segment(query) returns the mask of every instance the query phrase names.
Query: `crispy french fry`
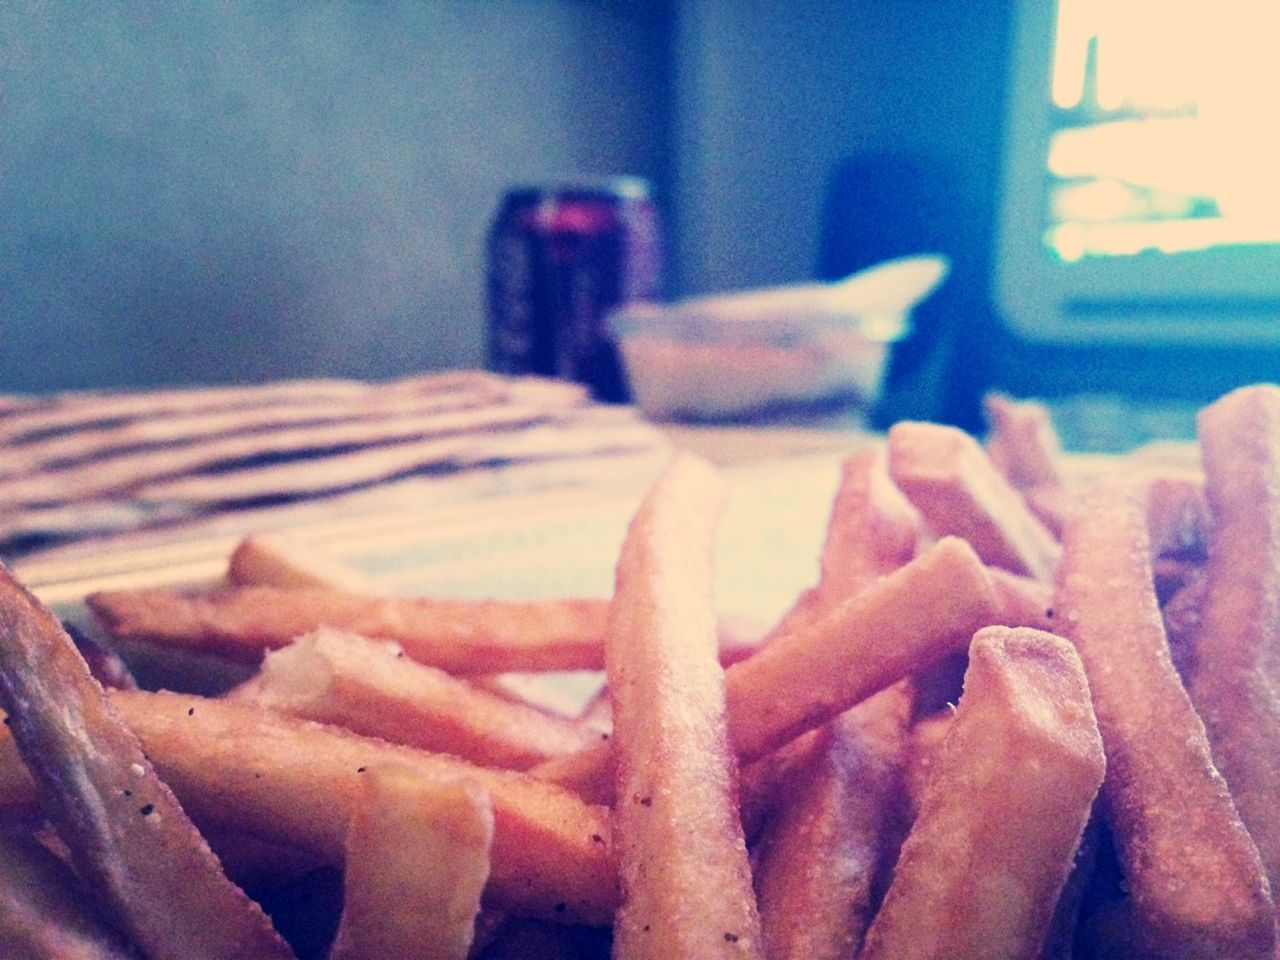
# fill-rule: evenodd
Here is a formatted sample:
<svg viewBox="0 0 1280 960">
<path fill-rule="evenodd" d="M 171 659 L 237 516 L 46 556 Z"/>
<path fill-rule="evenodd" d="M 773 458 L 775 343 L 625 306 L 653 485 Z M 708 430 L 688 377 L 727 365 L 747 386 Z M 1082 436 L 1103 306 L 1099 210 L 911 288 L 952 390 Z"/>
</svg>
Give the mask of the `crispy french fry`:
<svg viewBox="0 0 1280 960">
<path fill-rule="evenodd" d="M 410 658 L 456 673 L 480 673 L 513 670 L 599 669 L 603 664 L 602 638 L 609 602 L 584 598 L 524 601 L 502 601 L 435 598 L 385 598 L 316 588 L 235 587 L 194 594 L 162 589 L 108 591 L 92 594 L 86 601 L 112 637 L 197 649 L 255 663 L 270 649 L 282 647 L 297 637 L 325 625 L 399 643 Z"/>
<path fill-rule="evenodd" d="M 1032 960 L 1039 953 L 1103 776 L 1105 761 L 1081 661 L 1066 640 L 1031 629 L 987 628 L 973 639 L 963 695 L 921 804 L 920 813 L 905 842 L 883 904 L 868 933 L 861 960 L 964 957 L 968 960 Z"/>
<path fill-rule="evenodd" d="M 234 550 L 229 561 L 227 577 L 231 583 L 242 586 L 271 586 L 291 588 L 315 587 L 375 595 L 379 592 L 372 580 L 353 567 L 335 558 L 324 555 L 284 534 L 268 534 L 260 533 L 245 537 Z"/>
<path fill-rule="evenodd" d="M 889 471 L 895 483 L 917 508 L 936 534 L 963 536 L 986 563 L 1051 583 L 1061 550 L 1053 535 L 1029 510 L 1015 488 L 997 471 L 975 439 L 956 428 L 931 423 L 905 422 L 894 425 L 888 433 Z"/>
<path fill-rule="evenodd" d="M 133 954 L 88 907 L 91 897 L 63 862 L 33 839 L 10 835 L 0 830 L 0 956 L 15 958 L 56 958 L 60 960 L 126 960 Z"/>
<path fill-rule="evenodd" d="M 122 722 L 57 620 L 7 572 L 0 569 L 0 703 L 8 711 L 13 739 L 33 775 L 42 802 L 81 875 L 105 905 L 115 923 L 154 960 L 215 956 L 291 957 L 293 953 L 258 906 L 225 877 L 216 858 L 154 769 L 135 737 Z"/>
<path fill-rule="evenodd" d="M 998 603 L 997 624 L 1007 626 L 1025 626 L 1048 631 L 1053 629 L 1053 589 L 1050 585 L 1034 579 L 1013 574 L 998 567 L 989 567 L 988 571 L 995 589 Z"/>
<path fill-rule="evenodd" d="M 1215 764 L 1224 776 L 1243 821 L 1257 845 L 1274 897 L 1280 896 L 1280 656 L 1280 387 L 1258 386 L 1239 389 L 1200 411 L 1199 438 L 1213 523 L 1203 594 L 1193 632 L 1194 661 L 1188 686 L 1191 700 L 1205 723 Z"/>
<path fill-rule="evenodd" d="M 925 524 L 919 513 L 889 478 L 885 451 L 878 447 L 870 447 L 856 452 L 843 462 L 840 482 L 833 502 L 820 561 L 820 578 L 816 587 L 804 593 L 771 632 L 770 637 L 793 631 L 818 618 L 838 602 L 854 594 L 912 559 L 920 544 Z"/>
<path fill-rule="evenodd" d="M 6 714 L 4 726 L 0 731 L 0 810 L 6 817 L 15 819 L 20 815 L 24 808 L 29 809 L 33 806 L 35 798 L 35 787 L 28 769 L 9 730 L 9 721 Z"/>
<path fill-rule="evenodd" d="M 1031 627 L 1051 631 L 1053 624 L 1053 588 L 1048 584 L 995 567 L 988 567 L 987 572 L 992 582 L 997 601 L 997 608 L 990 622 L 994 625 Z M 916 717 L 926 716 L 954 704 L 959 697 L 967 664 L 967 649 L 953 654 L 915 673 L 912 680 L 915 691 Z"/>
<path fill-rule="evenodd" d="M 618 899 L 607 811 L 588 806 L 574 795 L 521 773 L 474 766 L 456 758 L 424 752 L 250 706 L 178 694 L 116 691 L 111 700 L 191 813 L 200 822 L 237 829 L 316 852 L 332 865 L 343 862 L 348 824 L 359 795 L 362 770 L 379 763 L 409 766 L 428 778 L 468 778 L 489 792 L 496 821 L 488 896 L 499 906 L 568 923 L 609 924 Z"/>
<path fill-rule="evenodd" d="M 327 626 L 398 643 L 410 658 L 457 674 L 484 674 L 512 671 L 600 670 L 604 665 L 603 636 L 610 601 L 591 598 L 565 598 L 515 601 L 422 597 L 388 597 L 315 587 L 235 586 L 202 591 L 183 591 L 161 588 L 101 591 L 85 599 L 104 629 L 119 643 L 163 648 L 178 653 L 211 654 L 241 663 L 257 664 L 267 651 L 283 647 L 299 636 Z M 745 657 L 759 645 L 737 621 L 728 621 L 721 627 L 721 656 L 729 663 Z"/>
<path fill-rule="evenodd" d="M 841 480 L 834 499 L 821 556 L 819 590 L 831 603 L 852 595 L 911 560 L 917 553 L 925 523 L 916 509 L 889 478 L 885 449 L 877 447 L 857 451 L 842 465 Z"/>
<path fill-rule="evenodd" d="M 1074 960 L 1078 955 L 1076 938 L 1085 899 L 1097 868 L 1098 850 L 1102 828 L 1095 799 L 1094 811 L 1084 829 L 1071 870 L 1064 883 L 1037 960 Z"/>
<path fill-rule="evenodd" d="M 1101 803 L 1114 833 L 1130 894 L 1137 935 L 1149 952 L 1160 957 L 1270 957 L 1275 949 L 1275 916 L 1258 851 L 1238 815 L 1226 785 L 1213 764 L 1205 733 L 1172 664 L 1153 585 L 1152 558 L 1169 544 L 1192 536 L 1201 520 L 1199 489 L 1185 481 L 1113 478 L 1101 483 L 1064 528 L 1064 554 L 1055 601 L 1055 622 L 1075 644 L 1088 674 L 1109 766 Z"/>
<path fill-rule="evenodd" d="M 792 781 L 788 796 L 766 828 L 757 851 L 754 876 L 767 955 L 772 960 L 806 960 L 855 957 L 879 899 L 889 863 L 896 855 L 900 826 L 897 821 L 901 797 L 907 723 L 911 712 L 910 687 L 902 682 L 856 706 L 828 725 L 831 734 L 815 762 Z"/>
<path fill-rule="evenodd" d="M 614 810 L 622 901 L 614 924 L 614 955 L 636 960 L 710 960 L 714 958 L 764 957 L 744 838 L 734 802 L 736 765 L 726 733 L 724 678 L 716 657 L 716 631 L 712 592 L 712 557 L 717 522 L 726 497 L 725 483 L 706 462 L 684 454 L 677 457 L 650 491 L 630 524 L 617 566 L 616 587 L 606 644 L 606 666 L 615 723 L 617 804 Z"/>
<path fill-rule="evenodd" d="M 1061 444 L 1048 410 L 1042 404 L 1032 401 L 1017 401 L 999 393 L 989 393 L 984 397 L 983 406 L 990 430 L 986 443 L 986 450 L 992 463 L 1015 489 L 1024 490 L 1039 487 L 1054 487 L 1062 485 Z"/>
<path fill-rule="evenodd" d="M 338 631 L 322 628 L 268 654 L 259 674 L 229 693 L 228 697 L 308 719 L 339 725 L 358 733 L 435 752 L 453 754 L 481 765 L 523 769 L 550 757 L 574 753 L 596 738 L 583 726 L 470 686 L 465 680 L 405 658 L 397 646 Z"/>
<path fill-rule="evenodd" d="M 559 786 L 572 792 L 591 804 L 612 805 L 615 795 L 614 772 L 614 750 L 611 741 L 611 733 L 601 732 L 598 741 L 588 748 L 568 756 L 553 758 L 530 768 L 529 773 L 537 778 Z M 4 790 L 8 781 L 7 777 L 0 776 L 0 791 Z"/>
<path fill-rule="evenodd" d="M 1169 645 L 1171 660 L 1186 684 L 1195 668 L 1196 637 L 1200 629 L 1201 610 L 1208 587 L 1208 579 L 1202 568 L 1186 580 L 1161 607 L 1161 614 Z M 1195 692 L 1189 691 L 1194 704 Z"/>
<path fill-rule="evenodd" d="M 745 836 L 749 843 L 754 843 L 769 818 L 787 799 L 793 784 L 804 777 L 808 769 L 819 761 L 820 756 L 829 749 L 833 736 L 829 724 L 805 732 L 773 752 L 753 762 L 741 766 L 739 778 L 739 810 Z"/>
<path fill-rule="evenodd" d="M 817 727 L 882 689 L 963 649 L 974 630 L 996 621 L 1000 607 L 988 573 L 967 544 L 955 538 L 944 538 L 916 559 L 855 596 L 835 605 L 829 613 L 779 635 L 752 657 L 726 670 L 730 734 L 740 760 L 748 763 L 766 756 L 807 730 Z M 572 790 L 594 804 L 611 802 L 611 748 L 606 735 L 599 744 L 572 756 L 552 759 L 530 770 L 537 776 Z"/>
<path fill-rule="evenodd" d="M 918 813 L 921 801 L 933 777 L 941 747 L 954 721 L 954 707 L 946 707 L 915 720 L 910 732 L 909 757 L 906 769 L 905 782 L 910 819 L 914 819 Z"/>
<path fill-rule="evenodd" d="M 367 769 L 347 837 L 342 917 L 329 960 L 380 960 L 391 957 L 427 960 L 464 960 L 470 952 L 482 893 L 488 876 L 494 827 L 493 813 L 486 793 L 472 782 L 428 780 L 413 770 L 377 766 Z"/>
<path fill-rule="evenodd" d="M 1087 489 L 1087 485 L 1071 486 L 1052 485 L 1032 487 L 1021 491 L 1024 501 L 1031 513 L 1060 541 L 1062 529 L 1067 519 L 1077 508 Z"/>
<path fill-rule="evenodd" d="M 758 759 L 802 732 L 832 718 L 876 692 L 966 646 L 974 631 L 993 622 L 998 605 L 988 572 L 965 542 L 948 536 L 915 559 L 839 605 L 808 628 L 777 637 L 756 655 L 726 671 L 731 740 L 743 760 Z"/>
<path fill-rule="evenodd" d="M 747 762 L 764 757 L 807 730 L 820 726 L 878 691 L 965 648 L 974 631 L 994 622 L 1000 608 L 987 570 L 964 541 L 946 537 L 905 566 L 835 606 L 826 615 L 779 635 L 752 657 L 725 670 L 730 735 L 740 760 Z M 535 775 L 573 790 L 592 802 L 608 802 L 610 749 L 605 741 L 580 754 L 548 761 L 531 770 Z"/>
</svg>

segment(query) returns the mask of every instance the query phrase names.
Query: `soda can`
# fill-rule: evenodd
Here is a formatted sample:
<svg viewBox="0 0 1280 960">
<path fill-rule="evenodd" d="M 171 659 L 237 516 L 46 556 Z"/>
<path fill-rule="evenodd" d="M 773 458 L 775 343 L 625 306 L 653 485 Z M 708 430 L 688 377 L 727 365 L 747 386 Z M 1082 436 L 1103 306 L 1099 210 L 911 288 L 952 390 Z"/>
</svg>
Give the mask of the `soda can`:
<svg viewBox="0 0 1280 960">
<path fill-rule="evenodd" d="M 514 189 L 505 194 L 488 237 L 489 368 L 504 373 L 545 375 L 584 383 L 598 401 L 625 402 L 630 398 L 617 346 L 605 322 L 609 312 L 620 303 L 657 299 L 661 282 L 660 225 L 647 183 L 634 177 Z"/>
</svg>

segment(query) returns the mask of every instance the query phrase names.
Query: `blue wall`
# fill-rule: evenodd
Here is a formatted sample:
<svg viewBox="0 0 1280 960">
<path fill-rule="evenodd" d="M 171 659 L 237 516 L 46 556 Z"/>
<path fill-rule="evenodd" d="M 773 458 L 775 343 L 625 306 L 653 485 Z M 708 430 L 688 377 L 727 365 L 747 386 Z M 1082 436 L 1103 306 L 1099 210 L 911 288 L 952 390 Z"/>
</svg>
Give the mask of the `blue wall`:
<svg viewBox="0 0 1280 960">
<path fill-rule="evenodd" d="M 442 0 L 415 4 L 9 2 L 0 7 L 0 390 L 236 380 L 331 374 L 377 377 L 483 361 L 483 237 L 498 197 L 507 184 L 585 174 L 634 173 L 665 183 L 667 175 L 667 11 L 649 0 Z"/>
</svg>

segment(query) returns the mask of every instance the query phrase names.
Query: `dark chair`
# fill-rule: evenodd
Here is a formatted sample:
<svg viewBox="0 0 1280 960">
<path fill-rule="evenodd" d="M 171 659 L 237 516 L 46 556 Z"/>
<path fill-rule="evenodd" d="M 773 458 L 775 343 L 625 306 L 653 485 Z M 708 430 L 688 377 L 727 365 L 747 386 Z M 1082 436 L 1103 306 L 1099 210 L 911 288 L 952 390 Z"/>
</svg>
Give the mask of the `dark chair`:
<svg viewBox="0 0 1280 960">
<path fill-rule="evenodd" d="M 912 333 L 893 349 L 881 401 L 873 415 L 874 424 L 882 427 L 898 419 L 931 419 L 976 430 L 981 428 L 980 399 L 989 381 L 987 349 L 997 330 L 990 301 L 990 272 L 993 216 L 991 199 L 957 173 L 959 167 L 942 159 L 901 152 L 885 152 L 854 157 L 837 164 L 830 176 L 824 205 L 818 269 L 819 279 L 837 279 L 883 260 L 912 254 L 941 253 L 951 260 L 951 272 L 944 284 L 915 311 Z"/>
</svg>

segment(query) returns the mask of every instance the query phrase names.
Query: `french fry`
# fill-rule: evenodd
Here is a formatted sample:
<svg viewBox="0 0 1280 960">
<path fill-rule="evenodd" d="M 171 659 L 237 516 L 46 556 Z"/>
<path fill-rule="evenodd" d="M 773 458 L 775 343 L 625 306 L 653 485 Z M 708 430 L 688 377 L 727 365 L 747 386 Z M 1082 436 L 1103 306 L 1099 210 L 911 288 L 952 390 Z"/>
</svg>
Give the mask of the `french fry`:
<svg viewBox="0 0 1280 960">
<path fill-rule="evenodd" d="M 1280 896 L 1280 739 L 1280 387 L 1258 386 L 1236 390 L 1200 411 L 1199 438 L 1213 523 L 1203 593 L 1191 639 L 1194 660 L 1187 691 L 1205 724 L 1214 761 L 1226 780 L 1241 818 L 1257 845 L 1274 897 Z"/>
<path fill-rule="evenodd" d="M 229 693 L 227 697 L 305 718 L 346 727 L 354 732 L 430 751 L 453 754 L 481 765 L 523 769 L 554 756 L 571 754 L 596 739 L 586 727 L 470 686 L 465 680 L 405 658 L 397 646 L 330 629 L 319 629 L 268 655 L 259 674 Z"/>
<path fill-rule="evenodd" d="M 133 954 L 88 907 L 91 897 L 63 862 L 33 839 L 0 832 L 0 956 L 15 958 L 57 958 L 61 960 L 128 960 Z"/>
<path fill-rule="evenodd" d="M 908 807 L 911 812 L 910 819 L 914 819 L 934 774 L 941 748 L 954 721 L 954 706 L 949 706 L 916 719 L 910 730 L 909 760 L 906 769 L 905 782 Z"/>
<path fill-rule="evenodd" d="M 1061 443 L 1048 411 L 1042 404 L 1032 401 L 1018 401 L 998 393 L 989 393 L 983 399 L 983 409 L 990 428 L 985 447 L 993 466 L 1018 490 L 1058 487 L 1062 486 Z"/>
<path fill-rule="evenodd" d="M 227 576 L 230 583 L 242 586 L 268 586 L 302 588 L 315 587 L 375 595 L 379 592 L 372 580 L 353 567 L 292 539 L 288 535 L 258 533 L 245 537 L 235 548 L 229 561 Z"/>
<path fill-rule="evenodd" d="M 993 622 L 999 606 L 987 571 L 966 542 L 948 536 L 895 572 L 843 602 L 808 628 L 777 637 L 756 655 L 726 671 L 730 736 L 742 760 L 757 759 L 806 730 L 830 719 L 882 689 L 964 647 L 975 630 Z"/>
<path fill-rule="evenodd" d="M 906 565 L 837 605 L 824 616 L 779 635 L 750 658 L 725 670 L 730 738 L 742 762 L 760 759 L 805 732 L 826 722 L 880 690 L 965 648 L 974 631 L 995 621 L 1000 608 L 988 572 L 965 541 L 946 537 Z M 611 748 L 605 741 L 580 754 L 548 761 L 531 770 L 535 775 L 572 790 L 592 802 L 608 802 Z"/>
<path fill-rule="evenodd" d="M 1205 733 L 1171 661 L 1153 583 L 1152 558 L 1172 543 L 1195 538 L 1203 521 L 1199 489 L 1183 480 L 1113 478 L 1100 483 L 1064 528 L 1064 555 L 1055 600 L 1055 621 L 1076 646 L 1088 674 L 1109 766 L 1101 803 L 1115 837 L 1130 894 L 1137 935 L 1151 955 L 1166 957 L 1271 957 L 1275 947 L 1275 915 L 1259 855 L 1213 762 Z"/>
<path fill-rule="evenodd" d="M 1030 511 L 1056 538 L 1060 539 L 1062 529 L 1067 519 L 1077 508 L 1084 491 L 1077 487 L 1053 485 L 1032 487 L 1021 491 L 1025 503 Z"/>
<path fill-rule="evenodd" d="M 956 535 L 968 540 L 983 562 L 1051 583 L 1061 550 L 1050 531 L 1031 513 L 1016 490 L 995 468 L 974 438 L 955 428 L 932 423 L 904 422 L 893 425 L 888 434 L 890 476 L 938 535 Z"/>
<path fill-rule="evenodd" d="M 488 896 L 495 905 L 554 920 L 608 925 L 618 900 L 608 811 L 588 806 L 572 794 L 521 773 L 474 766 L 456 758 L 427 753 L 242 704 L 166 692 L 115 691 L 111 700 L 191 813 L 200 823 L 232 828 L 319 853 L 330 864 L 342 864 L 350 816 L 359 798 L 362 771 L 376 764 L 404 765 L 431 779 L 472 779 L 491 795 L 495 828 Z"/>
<path fill-rule="evenodd" d="M 868 932 L 860 960 L 964 957 L 968 960 L 1033 960 L 1040 950 L 1104 773 L 1105 761 L 1081 662 L 1067 641 L 1039 631 L 996 627 L 979 631 L 972 644 L 963 694 L 914 824 L 904 844 L 882 907 Z"/>
<path fill-rule="evenodd" d="M 267 651 L 284 647 L 295 638 L 325 626 L 398 643 L 411 659 L 457 674 L 603 669 L 603 636 L 610 601 L 592 598 L 564 598 L 533 600 L 483 600 L 431 597 L 389 597 L 317 587 L 232 586 L 200 591 L 182 591 L 163 588 L 125 589 L 93 593 L 85 600 L 104 629 L 119 644 L 182 654 L 210 654 L 243 664 L 258 664 Z M 729 620 L 721 628 L 722 656 L 730 663 L 749 655 L 759 644 L 753 636 L 744 636 L 742 622 Z"/>
<path fill-rule="evenodd" d="M 258 662 L 267 650 L 280 648 L 299 636 L 326 625 L 400 644 L 410 658 L 455 673 L 595 669 L 603 666 L 602 638 L 609 602 L 585 598 L 520 601 L 470 600 L 447 598 L 385 598 L 318 588 L 234 587 L 198 593 L 159 589 L 107 591 L 90 595 L 86 601 L 109 633 L 117 639 L 162 644 L 215 653 L 241 661 Z"/>
<path fill-rule="evenodd" d="M 1007 626 L 1026 626 L 1051 632 L 1053 624 L 1053 586 L 1034 579 L 1013 574 L 998 567 L 989 567 L 988 571 L 996 593 L 998 605 L 997 624 Z"/>
<path fill-rule="evenodd" d="M 553 758 L 531 767 L 528 772 L 537 778 L 564 788 L 591 804 L 611 806 L 614 802 L 615 792 L 614 776 L 615 772 L 614 751 L 610 732 L 600 732 L 598 741 L 582 751 L 562 757 Z M 5 789 L 7 778 L 0 776 L 0 792 Z"/>
<path fill-rule="evenodd" d="M 872 447 L 856 451 L 842 464 L 840 481 L 833 502 L 820 561 L 820 577 L 817 586 L 803 593 L 770 633 L 770 637 L 794 631 L 824 614 L 833 606 L 906 563 L 915 555 L 923 535 L 924 523 L 919 513 L 889 479 L 884 449 Z"/>
<path fill-rule="evenodd" d="M 122 722 L 58 621 L 6 571 L 0 568 L 0 703 L 7 712 L 13 739 L 32 774 L 43 805 L 68 848 L 78 872 L 104 905 L 115 923 L 154 960 L 200 956 L 285 958 L 294 955 L 260 908 L 226 878 L 212 852 L 153 768 L 135 736 Z"/>
<path fill-rule="evenodd" d="M 612 700 L 617 748 L 615 824 L 622 900 L 614 923 L 614 955 L 636 960 L 704 960 L 747 957 L 764 959 L 743 831 L 734 804 L 736 765 L 726 733 L 723 671 L 716 659 L 716 626 L 711 591 L 715 530 L 726 496 L 725 484 L 706 462 L 686 455 L 678 456 L 651 489 L 631 523 L 618 561 L 615 594 L 606 643 L 606 668 Z"/>
<path fill-rule="evenodd" d="M 744 832 L 749 844 L 754 842 L 773 813 L 788 800 L 793 783 L 805 776 L 807 770 L 820 761 L 822 754 L 829 749 L 833 736 L 829 724 L 805 732 L 763 758 L 741 766 L 739 774 L 739 810 Z"/>
<path fill-rule="evenodd" d="M 35 798 L 35 787 L 28 769 L 9 730 L 9 722 L 6 715 L 4 727 L 0 731 L 0 812 L 8 819 L 16 819 L 24 808 L 32 808 Z"/>
<path fill-rule="evenodd" d="M 855 956 L 878 903 L 888 865 L 896 855 L 907 721 L 911 710 L 910 686 L 898 683 L 829 723 L 830 736 L 815 763 L 792 780 L 788 797 L 768 825 L 756 853 L 754 877 L 767 956 L 772 960 L 811 960 L 815 958 L 847 958 Z"/>
<path fill-rule="evenodd" d="M 1058 899 L 1038 960 L 1074 960 L 1079 954 L 1076 941 L 1085 899 L 1097 868 L 1099 843 L 1102 828 L 1095 799 L 1094 811 L 1085 827 L 1071 868 Z"/>
<path fill-rule="evenodd" d="M 347 837 L 343 913 L 329 960 L 380 960 L 391 957 L 427 960 L 466 960 L 471 948 L 481 897 L 488 875 L 494 827 L 492 808 L 485 792 L 467 781 L 439 781 L 422 778 L 416 771 L 377 766 L 367 769 Z"/>
<path fill-rule="evenodd" d="M 852 595 L 911 560 L 916 554 L 924 529 L 924 522 L 919 513 L 889 478 L 885 450 L 877 447 L 857 451 L 842 465 L 841 480 L 833 502 L 820 561 L 819 592 L 831 603 Z"/>
<path fill-rule="evenodd" d="M 994 625 L 1031 627 L 1048 631 L 1053 628 L 1053 586 L 1031 578 L 1015 574 L 998 567 L 986 567 L 997 598 L 997 608 L 990 622 Z M 959 697 L 967 664 L 967 650 L 955 653 L 915 673 L 912 680 L 915 691 L 916 717 L 926 716 L 954 704 Z"/>
<path fill-rule="evenodd" d="M 1203 569 L 1188 578 L 1161 607 L 1162 618 L 1168 641 L 1171 660 L 1186 684 L 1195 669 L 1196 638 L 1200 628 L 1201 612 L 1208 587 L 1207 577 Z M 1196 697 L 1202 695 L 1189 690 L 1194 702 Z"/>
</svg>

